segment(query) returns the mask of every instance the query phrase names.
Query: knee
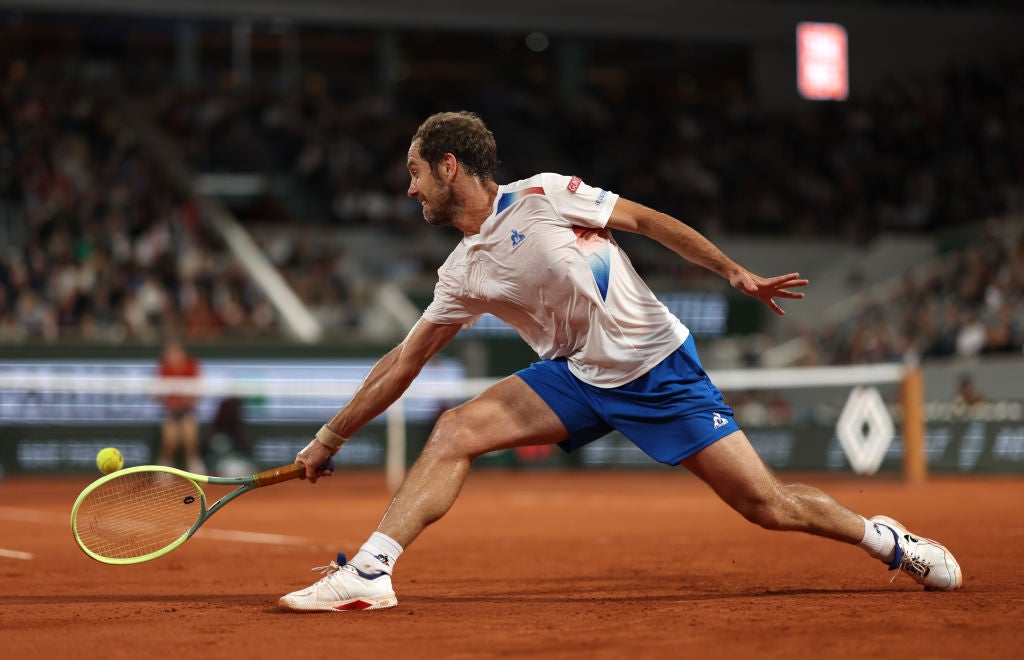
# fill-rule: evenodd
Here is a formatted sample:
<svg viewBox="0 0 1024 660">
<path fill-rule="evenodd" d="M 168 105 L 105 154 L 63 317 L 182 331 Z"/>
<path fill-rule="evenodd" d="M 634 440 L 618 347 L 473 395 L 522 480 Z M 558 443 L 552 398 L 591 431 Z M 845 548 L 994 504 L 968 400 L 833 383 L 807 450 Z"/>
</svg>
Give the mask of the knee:
<svg viewBox="0 0 1024 660">
<path fill-rule="evenodd" d="M 461 407 L 447 410 L 441 414 L 434 426 L 424 450 L 435 456 L 457 458 L 467 457 L 473 459 L 477 455 L 475 446 L 479 443 L 475 441 L 483 431 L 478 430 L 474 424 L 472 414 Z"/>
</svg>

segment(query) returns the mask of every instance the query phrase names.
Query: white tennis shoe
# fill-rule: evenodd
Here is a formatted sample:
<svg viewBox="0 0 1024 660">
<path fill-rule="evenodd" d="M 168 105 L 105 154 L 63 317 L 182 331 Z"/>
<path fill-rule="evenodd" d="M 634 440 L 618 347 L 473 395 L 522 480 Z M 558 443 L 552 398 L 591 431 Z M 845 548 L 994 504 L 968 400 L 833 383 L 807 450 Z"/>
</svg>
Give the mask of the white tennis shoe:
<svg viewBox="0 0 1024 660">
<path fill-rule="evenodd" d="M 344 562 L 344 555 L 338 556 L 343 566 L 333 560 L 329 565 L 312 569 L 321 573 L 323 577 L 311 586 L 288 594 L 280 598 L 279 605 L 284 610 L 301 612 L 316 611 L 345 611 L 383 609 L 396 606 L 398 601 L 392 586 L 391 576 L 386 573 L 373 575 L 361 572 L 353 566 Z"/>
<path fill-rule="evenodd" d="M 896 543 L 896 548 L 893 560 L 889 565 L 889 570 L 901 570 L 927 589 L 950 591 L 962 586 L 962 574 L 959 564 L 949 550 L 934 540 L 917 536 L 909 532 L 902 524 L 891 518 L 881 515 L 870 518 L 871 522 L 888 529 L 893 533 Z"/>
</svg>

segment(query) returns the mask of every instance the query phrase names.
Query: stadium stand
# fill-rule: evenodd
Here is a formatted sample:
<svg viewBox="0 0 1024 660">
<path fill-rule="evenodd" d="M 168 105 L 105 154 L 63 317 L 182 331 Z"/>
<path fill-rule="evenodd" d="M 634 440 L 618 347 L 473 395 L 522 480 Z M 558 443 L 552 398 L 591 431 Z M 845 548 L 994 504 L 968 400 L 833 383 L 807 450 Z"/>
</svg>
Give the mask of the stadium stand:
<svg viewBox="0 0 1024 660">
<path fill-rule="evenodd" d="M 3 203 L 9 214 L 19 218 L 0 258 L 0 295 L 3 299 L 0 337 L 5 341 L 69 339 L 106 342 L 155 341 L 170 328 L 191 340 L 274 332 L 275 321 L 258 289 L 241 277 L 201 221 L 192 202 L 170 185 L 157 164 L 108 105 L 85 82 L 66 77 L 50 79 L 26 68 L 12 71 L 3 86 L 2 129 L 5 155 Z"/>
<path fill-rule="evenodd" d="M 902 272 L 902 289 L 868 287 L 869 273 L 850 271 L 833 292 L 856 302 L 841 319 L 801 325 L 795 362 L 826 365 L 1020 351 L 1024 336 L 1024 240 L 1019 229 L 1024 206 L 1024 53 L 1002 53 L 986 65 L 949 68 L 941 76 L 890 81 L 848 102 L 780 108 L 762 105 L 748 86 L 726 79 L 622 86 L 623 94 L 608 94 L 609 80 L 638 74 L 650 51 L 563 98 L 523 67 L 500 90 L 477 78 L 455 85 L 451 78 L 480 72 L 454 66 L 465 54 L 453 47 L 437 51 L 438 102 L 479 110 L 506 146 L 500 176 L 512 180 L 539 168 L 578 173 L 622 194 L 675 214 L 728 246 L 729 237 L 753 239 L 812 237 L 867 247 L 883 236 L 908 235 L 930 243 L 936 255 L 926 276 Z M 12 60 L 5 76 L 0 120 L 0 206 L 6 239 L 0 259 L 0 341 L 155 341 L 171 328 L 194 340 L 281 337 L 281 323 L 262 291 L 238 268 L 219 237 L 206 226 L 192 201 L 169 184 L 160 164 L 117 113 L 124 110 L 97 89 L 95 72 L 81 62 L 46 69 L 30 58 Z M 299 90 L 256 81 L 247 86 L 221 71 L 193 86 L 174 84 L 169 64 L 155 76 L 127 65 L 100 77 L 147 114 L 142 119 L 164 132 L 196 175 L 224 194 L 227 176 L 255 183 L 245 194 L 221 195 L 302 300 L 332 333 L 360 333 L 374 280 L 392 280 L 412 290 L 425 286 L 448 249 L 444 234 L 424 228 L 417 206 L 405 198 L 404 146 L 429 104 L 400 83 L 384 91 L 365 69 L 366 46 L 351 58 L 357 71 L 308 74 Z M 622 237 L 642 273 L 673 288 L 706 289 L 720 284 L 658 249 Z M 384 263 L 360 248 L 371 243 L 395 257 Z M 786 330 L 771 329 L 776 342 L 793 338 Z M 992 218 L 1003 218 L 1002 229 L 985 229 Z M 728 70 L 731 55 L 719 54 L 720 66 Z"/>
</svg>

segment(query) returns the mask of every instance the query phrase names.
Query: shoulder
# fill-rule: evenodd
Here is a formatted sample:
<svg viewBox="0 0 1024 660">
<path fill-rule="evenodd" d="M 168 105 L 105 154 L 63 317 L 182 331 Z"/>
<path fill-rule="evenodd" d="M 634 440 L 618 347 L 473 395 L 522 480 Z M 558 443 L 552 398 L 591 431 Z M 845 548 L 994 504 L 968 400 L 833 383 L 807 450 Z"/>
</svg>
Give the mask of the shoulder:
<svg viewBox="0 0 1024 660">
<path fill-rule="evenodd" d="M 530 180 L 543 189 L 547 196 L 557 199 L 567 199 L 579 196 L 584 197 L 596 196 L 602 189 L 590 186 L 579 175 L 568 175 L 550 172 L 537 174 Z"/>
<path fill-rule="evenodd" d="M 465 238 L 455 246 L 455 247 L 437 270 L 438 279 L 445 279 L 453 276 L 453 272 L 456 273 L 464 269 L 467 257 L 467 242 Z"/>
<path fill-rule="evenodd" d="M 536 188 L 541 188 L 547 191 L 552 191 L 561 188 L 567 188 L 571 180 L 579 177 L 573 177 L 551 172 L 541 172 L 527 178 L 499 185 L 499 193 L 514 192 Z"/>
<path fill-rule="evenodd" d="M 535 195 L 545 198 L 557 205 L 556 200 L 576 193 L 581 183 L 579 177 L 570 176 L 549 172 L 543 172 L 524 179 L 499 186 L 500 209 L 506 208 L 511 202 Z"/>
</svg>

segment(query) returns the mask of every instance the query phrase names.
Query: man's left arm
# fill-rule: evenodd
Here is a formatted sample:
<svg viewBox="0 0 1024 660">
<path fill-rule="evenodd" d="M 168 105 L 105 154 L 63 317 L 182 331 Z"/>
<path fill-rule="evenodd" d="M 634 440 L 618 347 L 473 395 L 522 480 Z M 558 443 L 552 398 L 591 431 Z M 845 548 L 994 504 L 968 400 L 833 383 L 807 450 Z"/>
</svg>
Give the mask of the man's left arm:
<svg viewBox="0 0 1024 660">
<path fill-rule="evenodd" d="M 641 234 L 655 240 L 684 258 L 713 272 L 728 280 L 733 287 L 747 295 L 760 299 L 774 312 L 781 315 L 786 313 L 775 301 L 775 297 L 794 299 L 804 298 L 804 293 L 791 291 L 790 287 L 807 286 L 808 280 L 800 278 L 799 272 L 768 278 L 756 275 L 732 260 L 703 235 L 678 219 L 621 197 L 613 208 L 607 224 L 608 228 Z"/>
</svg>

